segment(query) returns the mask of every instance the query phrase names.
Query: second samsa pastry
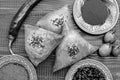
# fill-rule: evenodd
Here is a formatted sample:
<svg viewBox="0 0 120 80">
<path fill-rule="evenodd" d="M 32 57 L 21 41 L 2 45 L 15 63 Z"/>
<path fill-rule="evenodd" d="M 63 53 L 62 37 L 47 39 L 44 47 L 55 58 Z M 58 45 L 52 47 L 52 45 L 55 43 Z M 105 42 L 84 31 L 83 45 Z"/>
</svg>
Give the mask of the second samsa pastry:
<svg viewBox="0 0 120 80">
<path fill-rule="evenodd" d="M 30 59 L 35 66 L 36 66 L 48 57 L 52 51 L 56 48 L 61 41 L 62 37 L 62 36 L 52 32 L 46 30 L 38 27 L 29 25 L 25 25 L 25 49 Z"/>
</svg>

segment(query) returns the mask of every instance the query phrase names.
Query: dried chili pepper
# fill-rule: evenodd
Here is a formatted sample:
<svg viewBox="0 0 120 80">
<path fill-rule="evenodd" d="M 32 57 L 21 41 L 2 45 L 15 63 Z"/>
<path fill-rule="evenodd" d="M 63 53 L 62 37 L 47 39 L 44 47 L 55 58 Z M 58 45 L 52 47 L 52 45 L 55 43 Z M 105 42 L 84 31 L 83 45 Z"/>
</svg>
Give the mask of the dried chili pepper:
<svg viewBox="0 0 120 80">
<path fill-rule="evenodd" d="M 20 27 L 25 19 L 28 15 L 35 5 L 37 5 L 37 3 L 40 3 L 38 2 L 42 0 L 27 0 L 20 8 L 13 18 L 10 25 L 9 34 L 8 36 L 9 40 L 9 48 L 10 48 L 12 44 L 15 40 L 17 37 Z M 10 49 L 10 51 L 11 51 L 11 50 Z"/>
</svg>

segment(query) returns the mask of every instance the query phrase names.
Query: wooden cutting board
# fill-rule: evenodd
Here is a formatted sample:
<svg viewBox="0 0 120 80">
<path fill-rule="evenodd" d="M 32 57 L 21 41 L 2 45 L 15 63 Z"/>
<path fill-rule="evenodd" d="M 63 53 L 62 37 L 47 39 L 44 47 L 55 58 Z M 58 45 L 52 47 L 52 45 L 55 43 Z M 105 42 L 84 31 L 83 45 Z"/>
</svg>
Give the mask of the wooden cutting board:
<svg viewBox="0 0 120 80">
<path fill-rule="evenodd" d="M 0 55 L 6 55 L 10 54 L 8 50 L 8 41 L 7 37 L 10 23 L 12 19 L 12 18 L 17 11 L 20 7 L 25 1 L 26 0 L 0 0 Z M 42 0 L 31 12 L 23 24 L 28 24 L 35 25 L 36 22 L 43 16 L 49 12 L 56 10 L 60 8 L 66 4 L 68 4 L 70 5 L 70 9 L 72 12 L 72 7 L 74 0 Z M 43 62 L 36 67 L 37 72 L 38 76 L 38 80 L 64 80 L 64 78 L 69 68 L 69 67 L 66 68 L 59 71 L 55 73 L 52 73 L 52 68 L 54 64 L 55 58 L 55 51 L 53 51 L 53 53 Z M 120 80 L 120 57 L 113 57 L 101 58 L 96 55 L 91 55 L 93 56 L 89 57 L 100 61 L 106 65 L 110 70 L 114 78 L 114 80 Z M 22 26 L 17 39 L 13 46 L 13 49 L 15 53 L 23 56 L 27 57 L 24 47 L 24 27 L 22 24 Z M 101 36 L 92 36 L 82 31 L 79 33 L 87 40 L 94 45 L 96 45 L 100 46 L 102 44 L 102 40 L 101 40 L 103 35 Z M 118 20 L 118 22 L 115 27 L 116 28 L 113 28 L 117 30 L 116 34 L 119 40 L 120 38 L 120 20 Z M 119 5 L 120 5 L 120 0 L 117 0 Z M 77 26 L 76 23 L 75 26 Z"/>
</svg>

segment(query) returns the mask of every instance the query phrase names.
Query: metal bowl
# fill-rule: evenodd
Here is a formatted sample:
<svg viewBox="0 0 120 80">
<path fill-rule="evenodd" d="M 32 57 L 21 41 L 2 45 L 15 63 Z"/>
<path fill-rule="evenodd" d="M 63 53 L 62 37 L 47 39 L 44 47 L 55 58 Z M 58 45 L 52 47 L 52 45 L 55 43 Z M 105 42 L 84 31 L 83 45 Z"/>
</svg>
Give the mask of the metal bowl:
<svg viewBox="0 0 120 80">
<path fill-rule="evenodd" d="M 25 58 L 21 56 L 17 55 L 7 55 L 0 58 L 0 68 L 1 68 L 8 64 L 16 64 L 16 63 L 20 65 L 25 68 L 26 72 L 27 70 L 29 80 L 37 80 L 37 75 L 33 65 Z"/>
<path fill-rule="evenodd" d="M 76 22 L 79 27 L 86 32 L 92 34 L 96 35 L 105 33 L 112 29 L 116 24 L 118 20 L 119 16 L 119 9 L 118 4 L 116 0 L 104 0 L 105 5 L 109 10 L 110 13 L 109 14 L 107 18 L 103 24 L 101 25 L 91 25 L 85 22 L 82 16 L 81 8 L 84 4 L 86 0 L 75 0 L 73 8 L 73 15 Z"/>
<path fill-rule="evenodd" d="M 69 70 L 65 78 L 65 80 L 72 80 L 74 75 L 77 71 L 78 68 L 83 67 L 89 65 L 87 66 L 91 65 L 89 66 L 94 66 L 100 70 L 102 71 L 102 74 L 103 72 L 106 78 L 106 80 L 113 80 L 112 74 L 111 73 L 107 67 L 102 63 L 96 60 L 92 59 L 84 59 L 86 60 L 82 60 L 74 64 Z"/>
</svg>

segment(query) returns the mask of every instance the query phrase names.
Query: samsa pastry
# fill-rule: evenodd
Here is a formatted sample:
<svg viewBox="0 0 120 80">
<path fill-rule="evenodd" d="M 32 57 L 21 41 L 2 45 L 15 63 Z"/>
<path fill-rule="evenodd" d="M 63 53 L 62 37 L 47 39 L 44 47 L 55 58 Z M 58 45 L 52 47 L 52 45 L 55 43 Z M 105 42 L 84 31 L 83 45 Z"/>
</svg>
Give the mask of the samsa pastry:
<svg viewBox="0 0 120 80">
<path fill-rule="evenodd" d="M 63 37 L 63 36 L 57 34 L 46 30 L 35 26 L 29 25 L 25 25 L 25 49 L 32 63 L 36 66 L 48 57 L 52 51 L 56 48 L 61 41 Z"/>
<path fill-rule="evenodd" d="M 58 10 L 56 10 L 47 14 L 39 20 L 36 24 L 38 26 L 45 29 L 59 34 L 60 33 L 61 33 L 63 27 L 66 22 L 66 20 L 70 20 L 68 19 L 70 15 L 69 9 L 68 6 L 69 5 L 65 5 L 65 6 L 61 8 Z"/>
<path fill-rule="evenodd" d="M 54 66 L 53 72 L 57 71 L 61 69 L 71 65 L 75 63 L 85 57 L 95 52 L 98 48 L 99 47 L 94 46 L 87 41 L 80 35 L 78 31 L 73 29 L 72 27 L 68 25 L 69 26 L 64 27 L 63 32 L 63 33 L 65 36 L 61 43 L 57 49 L 56 54 L 56 60 Z"/>
</svg>

